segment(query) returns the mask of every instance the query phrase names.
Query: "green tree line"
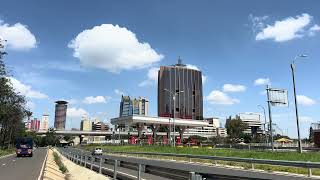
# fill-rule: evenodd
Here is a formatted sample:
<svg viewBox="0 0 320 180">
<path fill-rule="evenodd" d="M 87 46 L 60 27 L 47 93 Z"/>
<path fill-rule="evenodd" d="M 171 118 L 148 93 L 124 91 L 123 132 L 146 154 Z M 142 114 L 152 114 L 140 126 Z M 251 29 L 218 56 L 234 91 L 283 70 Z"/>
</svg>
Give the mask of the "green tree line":
<svg viewBox="0 0 320 180">
<path fill-rule="evenodd" d="M 10 76 L 6 68 L 4 58 L 7 54 L 4 50 L 4 41 L 0 39 L 0 148 L 7 148 L 14 144 L 16 137 L 21 136 L 25 129 L 24 125 L 23 120 L 30 112 L 26 107 L 26 98 L 22 95 L 16 92 L 15 91 L 11 83 L 9 78 Z"/>
</svg>

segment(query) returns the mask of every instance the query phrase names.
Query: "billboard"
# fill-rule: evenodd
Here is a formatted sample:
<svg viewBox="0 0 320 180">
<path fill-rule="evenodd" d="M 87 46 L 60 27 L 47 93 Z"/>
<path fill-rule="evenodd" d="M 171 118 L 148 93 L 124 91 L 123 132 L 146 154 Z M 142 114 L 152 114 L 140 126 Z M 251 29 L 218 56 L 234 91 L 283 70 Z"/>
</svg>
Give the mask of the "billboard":
<svg viewBox="0 0 320 180">
<path fill-rule="evenodd" d="M 268 90 L 267 88 L 268 94 L 268 99 L 272 106 L 286 106 L 290 105 L 288 103 L 288 91 L 285 89 L 279 89 L 273 88 L 269 88 Z"/>
</svg>

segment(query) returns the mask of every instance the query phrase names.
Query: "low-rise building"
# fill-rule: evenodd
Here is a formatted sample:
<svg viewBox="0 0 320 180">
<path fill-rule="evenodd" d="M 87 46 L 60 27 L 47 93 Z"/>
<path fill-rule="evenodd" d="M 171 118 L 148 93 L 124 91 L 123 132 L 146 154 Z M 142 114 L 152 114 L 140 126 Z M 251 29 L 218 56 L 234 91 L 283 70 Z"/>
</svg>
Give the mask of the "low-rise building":
<svg viewBox="0 0 320 180">
<path fill-rule="evenodd" d="M 257 113 L 239 113 L 239 116 L 242 121 L 247 124 L 248 128 L 244 130 L 244 133 L 252 135 L 262 134 L 262 132 L 261 125 L 262 127 L 261 119 L 261 115 Z"/>
<path fill-rule="evenodd" d="M 80 130 L 85 131 L 91 131 L 92 129 L 92 123 L 89 119 L 85 118 L 84 117 L 81 121 L 80 128 Z"/>
</svg>

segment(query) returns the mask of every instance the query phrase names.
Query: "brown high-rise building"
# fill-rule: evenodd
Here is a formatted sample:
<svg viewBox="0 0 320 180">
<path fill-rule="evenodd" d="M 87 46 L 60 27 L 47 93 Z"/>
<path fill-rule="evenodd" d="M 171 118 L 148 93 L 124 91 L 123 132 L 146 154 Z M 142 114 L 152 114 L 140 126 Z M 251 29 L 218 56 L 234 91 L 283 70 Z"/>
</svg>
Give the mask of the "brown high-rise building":
<svg viewBox="0 0 320 180">
<path fill-rule="evenodd" d="M 182 64 L 179 57 L 178 64 L 170 66 L 161 66 L 158 75 L 158 116 L 163 117 L 173 117 L 173 113 L 175 113 L 175 118 L 192 119 L 203 120 L 203 103 L 202 80 L 202 75 L 201 71 L 193 69 L 188 68 L 186 65 Z M 176 94 L 175 107 L 174 111 L 173 94 Z"/>
<path fill-rule="evenodd" d="M 54 128 L 57 130 L 65 130 L 66 119 L 67 107 L 67 103 L 69 102 L 63 101 L 56 101 L 55 104 L 56 102 L 55 109 L 55 115 Z"/>
</svg>

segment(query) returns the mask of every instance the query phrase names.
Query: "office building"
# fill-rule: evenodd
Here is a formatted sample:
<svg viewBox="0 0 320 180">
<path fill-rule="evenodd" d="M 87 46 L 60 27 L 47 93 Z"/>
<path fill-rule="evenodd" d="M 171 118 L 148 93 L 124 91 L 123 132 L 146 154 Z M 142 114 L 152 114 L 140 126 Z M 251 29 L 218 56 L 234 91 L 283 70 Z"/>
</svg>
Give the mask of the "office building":
<svg viewBox="0 0 320 180">
<path fill-rule="evenodd" d="M 82 121 L 81 119 L 80 130 L 83 131 L 91 131 L 92 129 L 92 122 L 88 119 L 85 117 L 83 117 Z"/>
<path fill-rule="evenodd" d="M 40 120 L 37 119 L 37 118 L 33 118 L 35 119 L 31 120 L 30 126 L 30 130 L 35 131 L 39 131 L 40 127 Z"/>
<path fill-rule="evenodd" d="M 185 136 L 195 136 L 207 137 L 207 138 L 219 136 L 222 137 L 227 137 L 227 135 L 226 128 L 224 128 L 220 127 L 220 123 L 219 118 L 214 118 L 205 118 L 205 120 L 209 123 L 207 126 L 199 127 L 195 127 L 186 129 Z"/>
<path fill-rule="evenodd" d="M 143 115 L 147 116 L 148 114 L 149 107 L 149 103 L 148 99 L 141 97 L 132 99 L 128 96 L 122 96 L 121 100 L 120 105 L 119 117 L 124 117 L 134 115 Z"/>
<path fill-rule="evenodd" d="M 45 114 L 42 116 L 41 126 L 40 129 L 43 130 L 47 131 L 49 127 L 48 123 L 49 121 L 49 115 Z"/>
<path fill-rule="evenodd" d="M 92 125 L 92 130 L 95 131 L 108 131 L 109 130 L 109 126 L 106 124 L 102 122 L 93 122 Z"/>
<path fill-rule="evenodd" d="M 180 57 L 177 64 L 170 66 L 161 66 L 158 72 L 158 117 L 173 117 L 185 119 L 190 119 L 203 120 L 203 103 L 202 80 L 202 75 L 201 71 L 194 69 L 190 69 L 185 65 L 181 63 Z M 175 106 L 173 99 L 175 93 Z"/>
<path fill-rule="evenodd" d="M 56 101 L 55 104 L 56 102 L 55 109 L 55 115 L 54 128 L 57 130 L 65 130 L 66 119 L 67 107 L 67 103 L 69 102 L 63 101 Z"/>
<path fill-rule="evenodd" d="M 219 128 L 220 126 L 220 122 L 219 118 L 213 117 L 209 118 L 204 118 L 204 120 L 206 120 L 210 123 L 208 124 L 212 124 L 214 127 Z"/>
<path fill-rule="evenodd" d="M 260 119 L 261 117 L 261 115 L 257 113 L 239 113 L 239 115 L 238 115 L 243 122 L 247 124 L 248 128 L 244 130 L 244 133 L 249 134 L 253 136 L 258 134 L 262 134 L 261 126 L 262 124 Z"/>
</svg>

